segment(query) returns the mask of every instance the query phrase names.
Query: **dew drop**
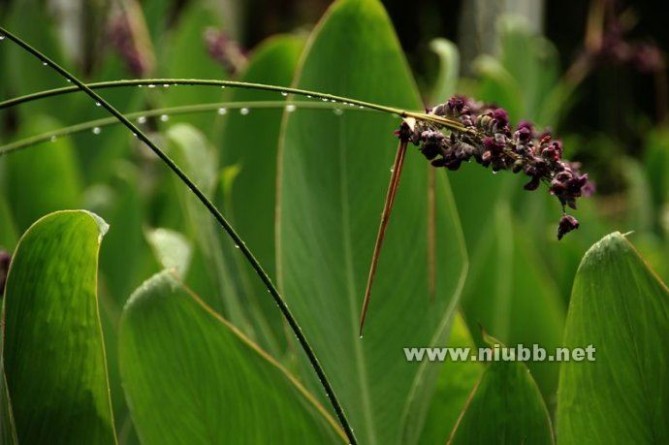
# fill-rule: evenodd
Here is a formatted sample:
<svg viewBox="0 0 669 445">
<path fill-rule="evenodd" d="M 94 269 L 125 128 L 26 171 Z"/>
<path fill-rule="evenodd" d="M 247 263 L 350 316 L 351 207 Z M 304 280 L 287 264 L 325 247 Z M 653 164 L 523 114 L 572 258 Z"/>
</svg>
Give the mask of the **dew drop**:
<svg viewBox="0 0 669 445">
<path fill-rule="evenodd" d="M 0 34 L 0 41 L 6 40 L 4 39 L 6 38 L 4 34 Z"/>
<path fill-rule="evenodd" d="M 294 112 L 296 110 L 296 106 L 292 104 L 288 104 L 290 105 L 286 105 L 285 110 L 290 113 Z"/>
<path fill-rule="evenodd" d="M 363 339 L 363 335 L 360 335 L 359 338 L 362 339 Z"/>
<path fill-rule="evenodd" d="M 497 170 L 493 170 L 492 173 L 496 175 L 498 172 Z"/>
<path fill-rule="evenodd" d="M 235 248 L 239 249 L 241 247 L 237 244 L 235 244 Z"/>
<path fill-rule="evenodd" d="M 343 114 L 343 110 L 342 110 L 339 108 L 335 108 L 333 111 L 335 115 L 340 116 Z"/>
<path fill-rule="evenodd" d="M 48 66 L 48 62 L 44 61 L 42 63 L 43 66 Z"/>
<path fill-rule="evenodd" d="M 311 99 L 312 98 L 314 97 L 311 95 L 307 95 L 306 97 Z"/>
<path fill-rule="evenodd" d="M 225 85 L 221 85 L 221 89 L 225 89 L 227 87 Z"/>
<path fill-rule="evenodd" d="M 150 84 L 149 83 L 148 88 L 154 88 L 157 86 L 154 84 Z"/>
<path fill-rule="evenodd" d="M 250 109 L 245 107 L 240 109 L 240 114 L 243 115 L 248 115 L 250 111 Z"/>
<path fill-rule="evenodd" d="M 66 78 L 67 83 L 72 83 L 72 80 L 68 78 L 67 80 Z"/>
<path fill-rule="evenodd" d="M 140 84 L 139 83 L 138 88 L 143 88 L 144 85 Z"/>
<path fill-rule="evenodd" d="M 280 93 L 282 94 L 281 95 L 285 97 L 289 96 L 288 95 L 288 93 L 284 91 Z"/>
<path fill-rule="evenodd" d="M 362 104 L 361 106 L 360 104 L 359 109 L 365 109 L 365 108 Z"/>
<path fill-rule="evenodd" d="M 139 118 L 138 116 L 137 122 L 140 124 L 145 124 L 147 120 L 148 119 L 144 116 L 140 116 Z"/>
<path fill-rule="evenodd" d="M 324 102 L 328 102 L 328 100 L 329 99 L 325 98 L 320 99 Z"/>
<path fill-rule="evenodd" d="M 167 83 L 166 83 L 164 84 L 163 85 L 164 88 L 168 88 L 171 86 Z"/>
<path fill-rule="evenodd" d="M 138 134 L 134 132 L 133 131 L 133 136 L 136 137 L 138 137 Z"/>
<path fill-rule="evenodd" d="M 101 102 L 97 102 L 94 104 L 98 107 L 100 107 L 102 105 Z"/>
<path fill-rule="evenodd" d="M 169 116 L 165 114 L 164 114 L 160 116 L 160 121 L 165 122 L 167 122 L 169 120 Z"/>
<path fill-rule="evenodd" d="M 92 129 L 92 133 L 95 135 L 99 135 L 101 132 L 101 128 L 99 127 L 95 127 Z"/>
<path fill-rule="evenodd" d="M 394 168 L 390 168 L 390 172 L 391 174 L 394 173 Z"/>
<path fill-rule="evenodd" d="M 225 108 L 219 108 L 217 112 L 218 112 L 219 115 L 225 115 L 227 113 L 227 109 Z"/>
</svg>

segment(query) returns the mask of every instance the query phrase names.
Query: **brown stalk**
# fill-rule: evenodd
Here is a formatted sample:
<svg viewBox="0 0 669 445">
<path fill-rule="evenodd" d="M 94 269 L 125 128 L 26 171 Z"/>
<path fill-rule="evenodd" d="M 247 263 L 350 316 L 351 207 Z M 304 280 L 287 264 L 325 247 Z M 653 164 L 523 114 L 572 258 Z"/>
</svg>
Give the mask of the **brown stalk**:
<svg viewBox="0 0 669 445">
<path fill-rule="evenodd" d="M 408 141 L 400 140 L 393 166 L 392 173 L 385 201 L 380 224 L 376 239 L 371 263 L 361 313 L 359 331 L 360 336 L 362 337 L 363 329 L 370 300 L 371 300 L 371 290 L 376 272 L 380 253 L 383 243 L 387 226 L 394 202 L 400 179 L 405 157 Z"/>
</svg>

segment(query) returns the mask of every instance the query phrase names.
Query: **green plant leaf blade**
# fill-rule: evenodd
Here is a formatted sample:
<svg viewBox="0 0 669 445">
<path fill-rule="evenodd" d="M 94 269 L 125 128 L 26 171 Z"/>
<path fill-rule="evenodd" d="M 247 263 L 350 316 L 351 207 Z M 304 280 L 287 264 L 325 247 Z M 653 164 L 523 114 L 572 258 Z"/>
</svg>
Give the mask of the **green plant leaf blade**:
<svg viewBox="0 0 669 445">
<path fill-rule="evenodd" d="M 229 174 L 223 186 L 222 203 L 225 213 L 269 275 L 275 279 L 275 234 L 277 157 L 283 109 L 254 109 L 251 105 L 249 114 L 228 111 L 220 144 L 221 163 Z M 259 45 L 254 51 L 240 80 L 271 85 L 290 86 L 305 40 L 295 36 L 283 35 L 270 38 Z M 277 356 L 285 351 L 286 345 L 284 320 L 277 313 L 275 303 L 267 295 L 264 285 L 247 266 L 240 264 L 239 271 L 244 272 L 248 305 L 253 310 L 251 320 L 256 326 L 258 342 L 261 346 Z M 277 92 L 257 91 L 242 89 L 229 89 L 229 100 L 234 103 L 267 100 L 277 100 L 283 97 Z M 237 254 L 236 258 L 241 264 L 242 258 Z"/>
<path fill-rule="evenodd" d="M 14 154 L 6 159 L 7 165 L 7 178 L 5 183 L 0 185 L 7 188 L 2 191 L 6 194 L 19 233 L 23 232 L 36 220 L 46 214 L 57 210 L 80 207 L 81 197 L 81 182 L 79 164 L 71 140 L 64 136 L 34 150 L 26 150 Z M 34 115 L 23 127 L 18 138 L 31 134 L 37 134 L 56 129 L 59 124 L 52 119 L 41 115 Z"/>
<path fill-rule="evenodd" d="M 5 331 L 3 352 L 5 369 L 18 437 L 21 443 L 84 443 L 99 444 L 116 443 L 109 393 L 105 354 L 96 295 L 98 254 L 101 239 L 107 228 L 106 223 L 95 215 L 84 211 L 59 211 L 46 216 L 30 227 L 20 240 L 11 265 L 7 283 L 4 305 Z"/>
<path fill-rule="evenodd" d="M 593 246 L 585 255 L 576 275 L 566 324 L 564 346 L 569 348 L 593 345 L 596 349 L 595 362 L 564 362 L 561 369 L 558 397 L 557 436 L 560 444 L 588 443 L 592 444 L 665 443 L 669 440 L 669 344 L 665 341 L 669 336 L 669 293 L 624 236 L 617 232 L 607 236 Z"/>
<path fill-rule="evenodd" d="M 497 443 L 520 444 L 554 444 L 553 434 L 549 415 L 538 388 L 529 371 L 522 362 L 508 361 L 493 361 L 488 367 L 471 396 L 448 442 L 449 445 L 466 444 L 490 444 Z M 491 347 L 502 344 L 488 336 L 487 340 Z"/>
<path fill-rule="evenodd" d="M 165 271 L 145 282 L 131 297 L 124 311 L 120 331 L 120 349 L 121 371 L 133 418 L 143 444 L 172 444 L 255 443 L 294 444 L 297 436 L 304 443 L 340 443 L 331 424 L 325 422 L 322 412 L 318 413 L 313 402 L 277 363 L 248 340 L 235 328 L 205 306 L 176 281 L 171 272 Z"/>
<path fill-rule="evenodd" d="M 435 241 L 437 273 L 434 300 L 430 299 L 428 269 L 428 163 L 413 150 L 408 154 L 379 265 L 363 339 L 359 339 L 359 318 L 371 257 L 398 139 L 391 135 L 401 122 L 392 116 L 366 112 L 341 104 L 343 114 L 297 110 L 289 115 L 284 131 L 279 162 L 278 277 L 282 291 L 314 349 L 346 411 L 360 443 L 373 444 L 415 443 L 425 416 L 423 406 L 436 383 L 438 366 L 406 362 L 402 349 L 407 346 L 427 346 L 439 341 L 446 334 L 466 264 L 460 229 L 445 175 L 437 171 L 437 233 Z M 336 1 L 311 37 L 295 86 L 410 109 L 421 108 L 417 92 L 389 20 L 378 1 Z"/>
<path fill-rule="evenodd" d="M 467 361 L 463 362 L 447 361 L 442 364 L 436 390 L 428 411 L 425 424 L 420 437 L 420 445 L 442 444 L 446 442 L 468 400 L 469 396 L 479 380 L 485 369 L 482 363 Z M 476 348 L 476 347 L 465 322 L 461 314 L 456 314 L 448 341 L 448 347 Z"/>
</svg>

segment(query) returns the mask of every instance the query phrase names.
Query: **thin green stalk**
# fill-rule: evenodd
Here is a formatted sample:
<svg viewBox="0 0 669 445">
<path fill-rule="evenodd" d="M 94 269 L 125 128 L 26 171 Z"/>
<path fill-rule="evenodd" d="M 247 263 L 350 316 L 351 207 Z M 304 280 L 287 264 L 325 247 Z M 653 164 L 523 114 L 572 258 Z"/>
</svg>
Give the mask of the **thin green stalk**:
<svg viewBox="0 0 669 445">
<path fill-rule="evenodd" d="M 266 287 L 298 340 L 310 363 L 317 375 L 331 403 L 348 439 L 351 444 L 358 444 L 357 440 L 340 403 L 318 359 L 299 325 L 275 286 L 258 261 L 231 225 L 214 205 L 194 183 L 185 172 L 180 169 L 173 160 L 154 143 L 136 126 L 118 110 L 65 69 L 15 35 L 0 27 L 0 34 L 6 37 L 37 58 L 87 94 L 94 102 L 102 107 L 115 117 L 155 153 L 181 180 L 207 209 L 237 246 Z M 284 91 L 289 90 L 276 87 L 277 90 Z"/>
<path fill-rule="evenodd" d="M 293 106 L 297 109 L 316 109 L 337 110 L 336 106 L 330 103 L 307 101 L 296 101 L 292 102 L 278 101 L 253 101 L 249 102 L 226 102 L 161 108 L 124 114 L 129 119 L 159 117 L 163 120 L 163 116 L 170 116 L 217 111 L 223 109 L 227 110 L 248 108 L 259 109 L 281 108 Z M 0 146 L 0 157 L 57 138 L 87 131 L 92 131 L 120 123 L 117 118 L 112 117 L 89 121 L 22 139 Z M 365 111 L 354 107 L 351 111 Z"/>
<path fill-rule="evenodd" d="M 155 79 L 123 80 L 90 83 L 85 86 L 92 90 L 133 86 L 147 86 L 154 89 L 176 86 L 206 86 L 225 87 L 278 92 L 285 95 L 292 94 L 315 99 L 331 103 L 394 114 L 402 118 L 410 118 L 435 123 L 455 131 L 466 131 L 461 123 L 444 117 L 409 111 L 350 98 L 301 89 L 254 83 L 222 80 L 157 78 Z M 71 86 L 38 92 L 0 102 L 0 110 L 36 100 L 76 92 L 82 90 L 76 86 Z"/>
</svg>

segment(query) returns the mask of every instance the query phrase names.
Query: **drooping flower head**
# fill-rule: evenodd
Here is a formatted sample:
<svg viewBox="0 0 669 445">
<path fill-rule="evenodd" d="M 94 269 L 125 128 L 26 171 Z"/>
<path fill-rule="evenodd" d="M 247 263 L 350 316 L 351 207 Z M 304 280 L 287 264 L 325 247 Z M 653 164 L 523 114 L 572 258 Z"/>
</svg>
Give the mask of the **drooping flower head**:
<svg viewBox="0 0 669 445">
<path fill-rule="evenodd" d="M 542 182 L 548 185 L 549 192 L 558 198 L 563 208 L 563 216 L 558 229 L 558 239 L 579 226 L 577 219 L 564 213 L 567 206 L 575 210 L 577 198 L 591 194 L 594 188 L 587 175 L 580 172 L 580 164 L 563 159 L 563 147 L 560 139 L 555 139 L 549 131 L 538 132 L 532 123 L 522 120 L 514 129 L 509 120 L 508 113 L 502 108 L 483 104 L 462 96 L 456 96 L 428 111 L 429 114 L 446 118 L 457 124 L 457 128 L 449 127 L 447 134 L 442 130 L 446 127 L 435 122 L 418 121 L 411 125 L 405 121 L 396 133 L 400 139 L 411 142 L 419 147 L 420 152 L 436 167 L 444 167 L 450 170 L 457 170 L 463 162 L 475 161 L 479 164 L 494 171 L 506 170 L 525 174 L 529 179 L 524 188 L 529 191 L 538 189 Z"/>
</svg>

